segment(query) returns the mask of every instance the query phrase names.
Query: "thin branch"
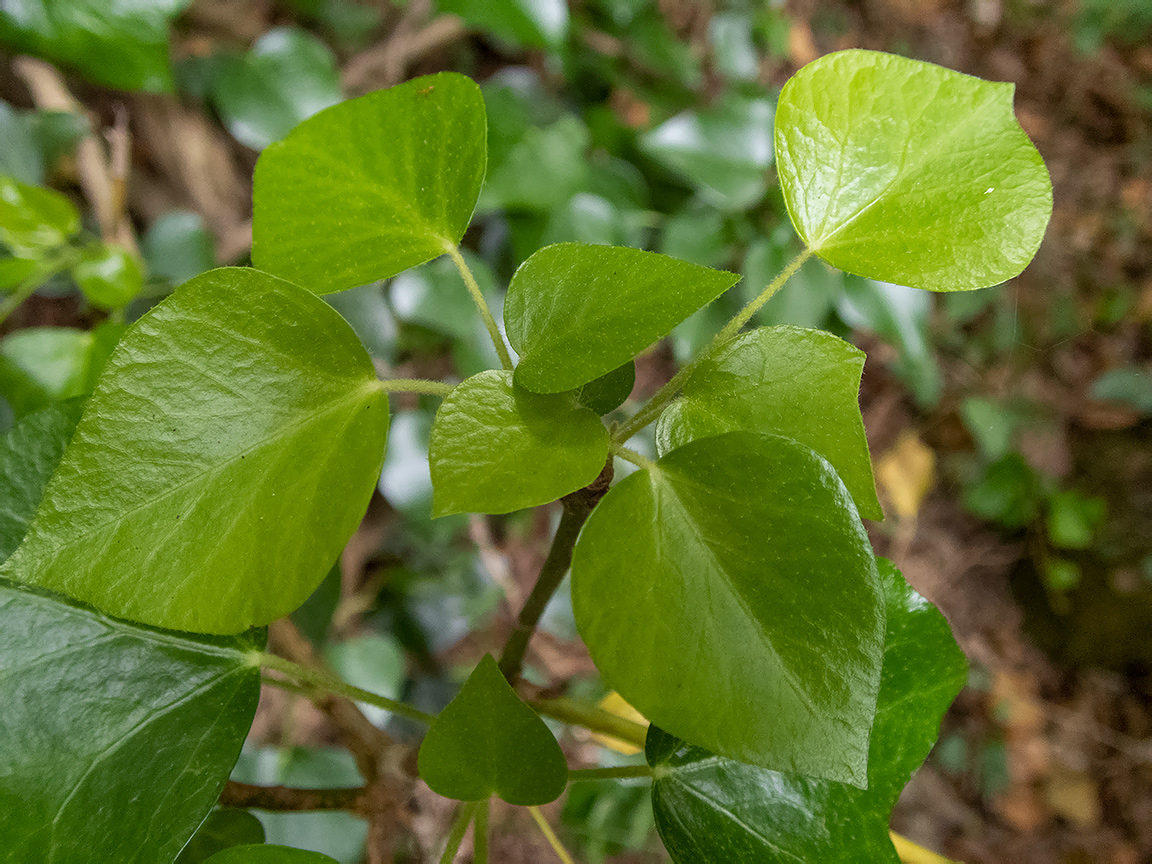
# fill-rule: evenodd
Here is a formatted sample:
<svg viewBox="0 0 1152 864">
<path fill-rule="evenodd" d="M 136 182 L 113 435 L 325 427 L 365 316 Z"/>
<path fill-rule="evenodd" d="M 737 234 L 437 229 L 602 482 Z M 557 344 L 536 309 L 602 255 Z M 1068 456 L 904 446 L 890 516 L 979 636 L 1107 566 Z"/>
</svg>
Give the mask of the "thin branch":
<svg viewBox="0 0 1152 864">
<path fill-rule="evenodd" d="M 281 786 L 264 786 L 228 781 L 220 796 L 219 803 L 224 807 L 251 808 L 272 811 L 295 812 L 322 811 L 344 811 L 360 813 L 367 793 L 367 788 L 304 789 Z"/>
<path fill-rule="evenodd" d="M 441 858 L 441 864 L 453 864 L 457 855 L 468 828 L 476 812 L 479 802 L 468 802 L 458 806 L 447 841 L 446 847 Z"/>
<path fill-rule="evenodd" d="M 505 340 L 479 287 L 459 248 L 452 244 L 445 243 L 445 251 L 451 258 L 465 283 L 489 334 L 498 355 L 505 370 L 513 370 L 513 364 Z"/>
<path fill-rule="evenodd" d="M 554 831 L 537 806 L 530 806 L 528 809 L 534 820 L 557 856 L 565 864 L 574 864 L 572 857 L 565 848 Z"/>
<path fill-rule="evenodd" d="M 647 764 L 598 768 L 574 769 L 569 769 L 569 782 L 584 782 L 613 779 L 651 778 L 653 774 L 652 768 Z"/>
<path fill-rule="evenodd" d="M 541 715 L 619 739 L 642 749 L 646 744 L 647 727 L 642 724 L 631 721 L 606 711 L 596 706 L 589 706 L 568 698 L 564 697 L 555 699 L 543 699 L 531 700 L 528 704 Z"/>
<path fill-rule="evenodd" d="M 444 397 L 451 393 L 455 385 L 443 382 L 424 379 L 384 379 L 378 382 L 380 387 L 383 391 L 390 393 L 414 393 Z"/>
<path fill-rule="evenodd" d="M 612 442 L 610 446 L 611 452 L 615 455 L 633 464 L 642 469 L 651 470 L 656 468 L 656 463 L 639 453 L 623 445 Z"/>
</svg>

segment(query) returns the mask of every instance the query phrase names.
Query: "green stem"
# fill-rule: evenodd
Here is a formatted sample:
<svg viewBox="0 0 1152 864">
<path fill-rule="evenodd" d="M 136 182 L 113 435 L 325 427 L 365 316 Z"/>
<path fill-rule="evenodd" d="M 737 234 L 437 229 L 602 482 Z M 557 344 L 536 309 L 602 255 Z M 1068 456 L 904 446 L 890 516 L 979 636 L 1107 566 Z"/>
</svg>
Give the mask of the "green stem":
<svg viewBox="0 0 1152 864">
<path fill-rule="evenodd" d="M 612 453 L 617 456 L 645 470 L 652 470 L 656 468 L 656 463 L 639 453 L 615 442 L 611 442 L 610 447 Z"/>
<path fill-rule="evenodd" d="M 650 778 L 653 774 L 652 768 L 647 765 L 630 765 L 613 767 L 582 769 L 570 769 L 568 773 L 570 783 L 577 782 L 597 781 L 607 779 Z"/>
<path fill-rule="evenodd" d="M 572 857 L 565 848 L 552 828 L 537 806 L 530 806 L 528 810 L 547 841 L 563 864 L 574 864 Z"/>
<path fill-rule="evenodd" d="M 367 703 L 429 726 L 434 721 L 435 717 L 407 704 L 361 689 L 329 675 L 322 671 L 298 664 L 272 654 L 259 653 L 259 662 L 262 667 L 276 671 L 288 676 L 305 685 L 342 696 L 354 701 Z M 278 683 L 271 679 L 265 679 L 272 683 Z"/>
<path fill-rule="evenodd" d="M 446 847 L 441 859 L 441 864 L 453 864 L 468 828 L 475 814 L 479 802 L 469 802 L 459 806 L 448 837 Z"/>
<path fill-rule="evenodd" d="M 473 864 L 487 864 L 488 860 L 489 830 L 489 798 L 477 803 L 473 836 Z"/>
<path fill-rule="evenodd" d="M 657 418 L 668 404 L 676 398 L 695 369 L 720 346 L 736 335 L 751 318 L 800 268 L 813 253 L 806 248 L 788 264 L 786 268 L 755 298 L 733 317 L 701 353 L 677 372 L 670 381 L 655 394 L 649 402 L 619 428 L 613 437 L 615 443 L 622 444 Z"/>
<path fill-rule="evenodd" d="M 568 724 L 578 726 L 619 739 L 640 748 L 645 747 L 647 728 L 643 725 L 617 716 L 598 707 L 582 704 L 566 697 L 554 699 L 541 699 L 529 701 L 530 706 L 540 714 Z"/>
<path fill-rule="evenodd" d="M 38 289 L 58 273 L 68 268 L 71 263 L 71 259 L 61 259 L 56 261 L 46 262 L 28 277 L 16 286 L 13 290 L 0 304 L 0 325 Z"/>
<path fill-rule="evenodd" d="M 498 355 L 505 370 L 513 370 L 513 364 L 505 341 L 474 277 L 459 248 L 452 244 L 446 244 L 445 251 L 450 256 L 461 275 L 488 331 Z"/>
<path fill-rule="evenodd" d="M 406 392 L 445 397 L 451 393 L 455 385 L 424 379 L 385 379 L 378 382 L 380 389 L 388 393 L 401 393 Z"/>
</svg>

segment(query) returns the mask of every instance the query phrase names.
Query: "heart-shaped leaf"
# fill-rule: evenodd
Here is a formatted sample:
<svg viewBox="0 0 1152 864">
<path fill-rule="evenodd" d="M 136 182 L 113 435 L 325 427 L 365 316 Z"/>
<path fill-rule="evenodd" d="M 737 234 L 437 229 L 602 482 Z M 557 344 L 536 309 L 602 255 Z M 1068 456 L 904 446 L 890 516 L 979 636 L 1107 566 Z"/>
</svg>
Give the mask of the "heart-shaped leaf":
<svg viewBox="0 0 1152 864">
<path fill-rule="evenodd" d="M 297 608 L 319 584 L 362 516 L 382 462 L 387 430 L 387 403 L 369 358 L 352 331 L 333 309 L 308 291 L 251 269 L 220 269 L 193 279 L 137 322 L 119 344 L 96 389 L 22 545 L 0 570 L 7 577 L 48 587 L 130 620 L 197 632 L 233 633 L 266 623 Z"/>
<path fill-rule="evenodd" d="M 786 204 L 797 231 L 812 251 L 842 270 L 898 284 L 941 291 L 967 290 L 994 285 L 1020 273 L 1036 252 L 1053 208 L 1051 183 L 1042 159 L 1013 114 L 1013 84 L 988 82 L 927 63 L 873 51 L 849 50 L 826 55 L 804 67 L 782 88 L 775 121 L 776 161 Z"/>
<path fill-rule="evenodd" d="M 464 75 L 446 72 L 420 78 L 335 105 L 301 123 L 281 141 L 264 149 L 255 170 L 252 259 L 259 267 L 323 294 L 386 278 L 438 256 L 457 244 L 468 227 L 485 173 L 486 129 L 483 100 L 478 86 Z"/>
<path fill-rule="evenodd" d="M 559 745 L 541 718 L 521 701 L 502 674 L 491 655 L 485 655 L 471 674 L 457 696 L 438 716 L 423 741 L 418 758 L 419 775 L 432 790 L 445 797 L 468 801 L 484 800 L 494 795 L 511 804 L 529 806 L 545 804 L 557 799 L 567 784 L 567 765 Z"/>
<path fill-rule="evenodd" d="M 577 625 L 606 683 L 654 723 L 715 752 L 753 763 L 863 786 L 883 648 L 883 596 L 869 542 L 845 487 L 829 464 L 807 446 L 779 436 L 734 432 L 690 442 L 619 482 L 597 506 L 579 537 L 572 562 L 572 595 Z"/>
<path fill-rule="evenodd" d="M 235 846 L 217 853 L 208 860 L 208 864 L 337 864 L 336 859 L 320 853 L 286 846 L 260 844 L 256 845 Z"/>
<path fill-rule="evenodd" d="M 646 752 L 655 773 L 652 794 L 657 827 L 673 860 L 685 864 L 727 864 L 732 861 L 781 862 L 899 862 L 888 835 L 889 816 L 902 788 L 929 752 L 937 736 L 941 717 L 966 681 L 967 664 L 940 612 L 910 588 L 891 563 L 880 559 L 879 567 L 885 590 L 887 619 L 882 680 L 868 756 L 868 789 L 780 773 L 730 760 L 687 744 L 658 729 L 650 728 Z"/>
<path fill-rule="evenodd" d="M 695 439 L 732 431 L 764 432 L 790 437 L 812 448 L 830 462 L 850 491 L 862 516 L 872 519 L 884 518 L 876 494 L 870 457 L 858 401 L 858 390 L 865 359 L 864 352 L 826 332 L 787 326 L 756 329 L 738 336 L 707 357 L 695 370 L 685 386 L 684 395 L 661 415 L 656 432 L 658 451 L 664 453 Z"/>
<path fill-rule="evenodd" d="M 77 424 L 83 407 L 83 400 L 75 399 L 45 408 L 22 419 L 0 439 L 0 522 L 0 561 L 7 559 L 16 549 L 26 533 L 28 525 L 43 496 L 45 487 L 60 461 Z"/>
<path fill-rule="evenodd" d="M 557 393 L 581 386 L 623 365 L 699 308 L 713 300 L 738 281 L 739 275 L 707 268 L 654 253 L 629 248 L 563 243 L 545 247 L 530 257 L 514 274 L 505 302 L 504 315 L 509 340 L 521 357 L 515 373 L 518 384 L 536 393 Z"/>
<path fill-rule="evenodd" d="M 114 620 L 76 603 L 0 580 L 0 674 L 6 695 L 0 702 L 0 846 L 11 861 L 115 861 L 148 863 L 173 860 L 214 804 L 235 761 L 253 717 L 260 689 L 260 671 L 251 656 L 263 646 L 253 635 L 216 639 L 154 630 Z"/>
<path fill-rule="evenodd" d="M 608 433 L 597 415 L 577 402 L 573 393 L 541 394 L 530 392 L 514 384 L 512 372 L 490 369 L 459 383 L 442 403 L 432 428 L 429 447 L 434 517 L 463 512 L 503 513 L 548 503 L 593 482 L 604 467 L 608 453 Z"/>
</svg>

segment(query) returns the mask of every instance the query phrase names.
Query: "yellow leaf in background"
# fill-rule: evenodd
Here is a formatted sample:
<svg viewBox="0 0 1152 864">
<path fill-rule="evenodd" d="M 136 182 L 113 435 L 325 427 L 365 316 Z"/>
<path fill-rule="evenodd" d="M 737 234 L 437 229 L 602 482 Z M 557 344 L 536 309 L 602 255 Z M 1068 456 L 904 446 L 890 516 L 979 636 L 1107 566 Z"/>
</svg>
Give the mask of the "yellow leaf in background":
<svg viewBox="0 0 1152 864">
<path fill-rule="evenodd" d="M 915 518 L 925 497 L 935 483 L 935 457 L 933 451 L 924 444 L 914 430 L 906 430 L 901 433 L 894 446 L 877 461 L 876 472 L 878 484 L 884 496 L 899 518 L 904 519 Z"/>
<path fill-rule="evenodd" d="M 598 703 L 598 707 L 602 710 L 623 719 L 640 724 L 646 727 L 649 725 L 647 719 L 628 703 L 617 693 L 613 691 L 608 694 Z M 593 739 L 603 746 L 625 755 L 634 755 L 642 752 L 642 748 L 617 738 L 595 732 Z"/>
</svg>

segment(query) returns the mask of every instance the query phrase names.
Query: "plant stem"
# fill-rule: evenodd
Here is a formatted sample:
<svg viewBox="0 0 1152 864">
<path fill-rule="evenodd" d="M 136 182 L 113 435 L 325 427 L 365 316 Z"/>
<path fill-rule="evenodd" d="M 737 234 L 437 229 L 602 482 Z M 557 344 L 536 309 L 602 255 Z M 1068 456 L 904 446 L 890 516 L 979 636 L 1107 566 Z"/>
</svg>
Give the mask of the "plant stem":
<svg viewBox="0 0 1152 864">
<path fill-rule="evenodd" d="M 487 864 L 488 860 L 489 830 L 489 798 L 477 803 L 473 836 L 473 864 Z"/>
<path fill-rule="evenodd" d="M 911 841 L 899 834 L 890 831 L 890 836 L 902 864 L 954 864 L 954 862 Z"/>
<path fill-rule="evenodd" d="M 479 802 L 469 802 L 459 806 L 448 837 L 446 847 L 441 859 L 441 864 L 453 864 L 468 828 L 475 814 Z"/>
<path fill-rule="evenodd" d="M 221 806 L 247 809 L 252 808 L 270 811 L 291 812 L 327 811 L 339 810 L 358 812 L 366 795 L 366 788 L 343 788 L 309 789 L 280 786 L 259 786 L 229 780 L 218 799 Z"/>
<path fill-rule="evenodd" d="M 574 861 L 561 842 L 558 837 L 537 806 L 529 806 L 529 811 L 541 831 L 559 859 L 565 864 L 574 864 Z"/>
<path fill-rule="evenodd" d="M 645 747 L 647 728 L 643 725 L 620 717 L 595 706 L 586 705 L 565 697 L 554 699 L 541 699 L 529 701 L 529 705 L 540 714 L 571 725 L 575 725 L 619 739 L 640 748 Z"/>
<path fill-rule="evenodd" d="M 0 325 L 40 287 L 56 274 L 66 269 L 71 263 L 71 259 L 61 259 L 46 263 L 17 285 L 13 290 L 0 304 Z"/>
<path fill-rule="evenodd" d="M 356 687 L 316 669 L 301 665 L 272 654 L 260 653 L 259 658 L 260 665 L 265 668 L 280 672 L 301 683 L 342 696 L 356 702 L 362 702 L 376 706 L 429 726 L 436 717 L 407 704 Z"/>
<path fill-rule="evenodd" d="M 455 385 L 424 379 L 385 379 L 378 382 L 380 389 L 388 393 L 416 393 L 444 397 L 451 393 Z"/>
<path fill-rule="evenodd" d="M 569 783 L 595 781 L 609 779 L 649 778 L 653 775 L 652 767 L 646 765 L 629 765 L 613 767 L 581 769 L 569 769 Z"/>
<path fill-rule="evenodd" d="M 611 442 L 610 449 L 613 454 L 637 466 L 642 469 L 651 470 L 656 468 L 656 463 L 639 453 L 615 442 Z"/>
<path fill-rule="evenodd" d="M 617 444 L 622 444 L 657 418 L 671 401 L 676 398 L 695 369 L 721 345 L 733 337 L 751 318 L 799 269 L 813 253 L 806 248 L 788 264 L 786 268 L 755 298 L 734 316 L 699 355 L 681 368 L 643 407 L 617 430 L 612 439 Z"/>
<path fill-rule="evenodd" d="M 459 248 L 452 244 L 445 244 L 445 251 L 452 259 L 467 287 L 469 292 L 488 331 L 498 355 L 505 370 L 513 370 L 513 364 L 505 341 L 474 277 Z"/>
</svg>

